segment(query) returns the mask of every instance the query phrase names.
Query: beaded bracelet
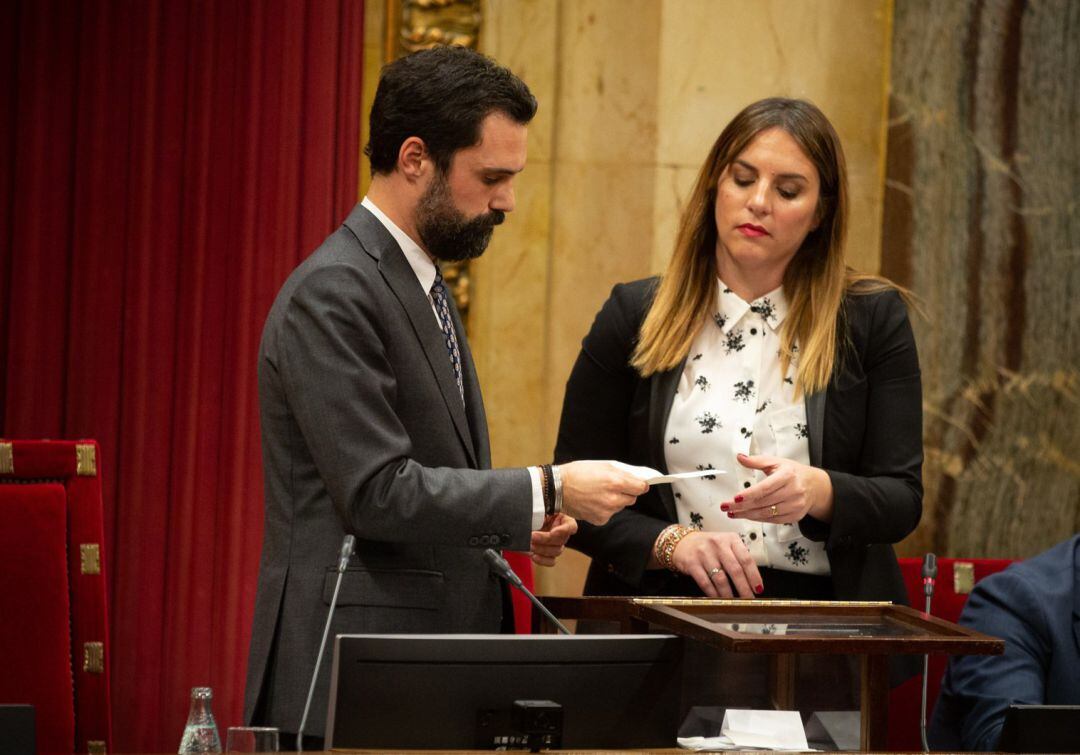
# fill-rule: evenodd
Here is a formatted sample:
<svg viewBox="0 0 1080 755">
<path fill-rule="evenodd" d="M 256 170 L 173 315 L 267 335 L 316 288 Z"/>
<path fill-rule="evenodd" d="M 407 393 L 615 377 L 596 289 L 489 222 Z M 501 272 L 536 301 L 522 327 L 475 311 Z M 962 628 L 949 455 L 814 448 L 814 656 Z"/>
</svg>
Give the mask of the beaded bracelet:
<svg viewBox="0 0 1080 755">
<path fill-rule="evenodd" d="M 673 555 L 678 543 L 692 531 L 689 527 L 673 523 L 661 531 L 654 544 L 654 554 L 659 565 L 674 573 L 679 573 L 673 563 Z"/>
</svg>

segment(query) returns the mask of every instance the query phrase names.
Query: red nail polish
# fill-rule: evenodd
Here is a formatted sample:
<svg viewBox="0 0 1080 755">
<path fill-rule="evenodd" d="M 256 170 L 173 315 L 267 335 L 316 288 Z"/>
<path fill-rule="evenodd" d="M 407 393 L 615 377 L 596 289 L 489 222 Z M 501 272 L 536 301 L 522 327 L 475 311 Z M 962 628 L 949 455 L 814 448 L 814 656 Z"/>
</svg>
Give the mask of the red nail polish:
<svg viewBox="0 0 1080 755">
<path fill-rule="evenodd" d="M 730 518 L 734 518 L 735 516 L 735 514 L 731 512 L 728 512 L 727 515 Z"/>
<path fill-rule="evenodd" d="M 764 589 L 763 585 L 758 584 L 754 589 L 754 590 L 756 594 L 760 594 L 762 593 Z"/>
<path fill-rule="evenodd" d="M 736 503 L 740 503 L 744 500 L 742 496 L 737 496 L 733 499 Z"/>
<path fill-rule="evenodd" d="M 720 509 L 721 507 L 721 511 L 726 512 L 730 511 L 730 506 L 727 504 L 721 504 Z"/>
</svg>

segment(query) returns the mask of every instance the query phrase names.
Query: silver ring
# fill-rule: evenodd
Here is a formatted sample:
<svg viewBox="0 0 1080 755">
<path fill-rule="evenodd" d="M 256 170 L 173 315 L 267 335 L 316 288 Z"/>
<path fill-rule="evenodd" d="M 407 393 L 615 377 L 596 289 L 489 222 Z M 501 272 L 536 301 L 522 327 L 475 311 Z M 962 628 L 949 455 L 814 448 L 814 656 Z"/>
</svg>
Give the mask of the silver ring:
<svg viewBox="0 0 1080 755">
<path fill-rule="evenodd" d="M 714 576 L 721 573 L 721 569 L 717 567 L 715 567 L 709 570 L 709 574 Z"/>
</svg>

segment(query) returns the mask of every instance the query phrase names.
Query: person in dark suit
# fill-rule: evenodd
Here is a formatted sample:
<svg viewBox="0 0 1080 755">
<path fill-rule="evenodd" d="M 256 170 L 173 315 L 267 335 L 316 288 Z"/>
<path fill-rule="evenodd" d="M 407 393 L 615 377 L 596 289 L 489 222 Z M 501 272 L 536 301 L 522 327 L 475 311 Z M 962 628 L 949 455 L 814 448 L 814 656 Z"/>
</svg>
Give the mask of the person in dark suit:
<svg viewBox="0 0 1080 755">
<path fill-rule="evenodd" d="M 921 385 L 917 353 L 902 291 L 886 280 L 847 270 L 843 258 L 847 208 L 846 172 L 839 138 L 824 115 L 809 102 L 779 98 L 758 101 L 739 113 L 717 138 L 688 199 L 671 261 L 664 276 L 617 286 L 595 319 L 568 380 L 555 458 L 608 458 L 669 472 L 699 472 L 706 476 L 656 486 L 601 527 L 583 522 L 570 544 L 592 557 L 585 594 L 774 597 L 908 602 L 892 545 L 914 530 L 921 516 Z"/>
<path fill-rule="evenodd" d="M 997 656 L 955 656 L 950 659 L 927 737 L 934 749 L 986 751 L 997 750 L 1006 712 L 1011 704 L 1080 705 L 1080 534 L 1030 559 L 1015 564 L 978 582 L 965 605 L 958 623 L 1005 640 L 1005 654 Z"/>
<path fill-rule="evenodd" d="M 600 461 L 492 471 L 484 407 L 464 329 L 436 262 L 477 257 L 514 203 L 513 179 L 526 165 L 526 128 L 537 103 L 522 81 L 483 55 L 460 48 L 437 48 L 400 59 L 384 68 L 372 108 L 367 152 L 374 173 L 368 194 L 343 223 L 285 282 L 268 315 L 259 352 L 259 387 L 265 479 L 265 525 L 245 700 L 245 720 L 279 727 L 285 733 L 297 732 L 335 579 L 337 555 L 346 532 L 356 536 L 356 551 L 342 582 L 331 633 L 499 632 L 504 614 L 504 588 L 490 572 L 482 553 L 488 547 L 531 552 L 536 563 L 552 565 L 579 519 L 601 524 L 648 487 L 627 473 Z M 322 667 L 306 731 L 323 734 L 329 685 L 328 656 Z"/>
</svg>

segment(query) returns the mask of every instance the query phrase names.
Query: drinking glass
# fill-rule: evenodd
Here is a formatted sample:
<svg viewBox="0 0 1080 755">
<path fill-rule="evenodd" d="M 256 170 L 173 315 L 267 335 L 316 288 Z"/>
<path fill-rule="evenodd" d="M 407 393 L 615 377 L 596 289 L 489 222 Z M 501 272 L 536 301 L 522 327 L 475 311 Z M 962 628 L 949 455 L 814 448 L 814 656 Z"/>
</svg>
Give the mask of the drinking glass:
<svg viewBox="0 0 1080 755">
<path fill-rule="evenodd" d="M 237 726 L 228 728 L 227 737 L 226 752 L 247 753 L 274 753 L 278 751 L 279 745 L 278 729 L 274 727 L 259 727 Z"/>
</svg>

